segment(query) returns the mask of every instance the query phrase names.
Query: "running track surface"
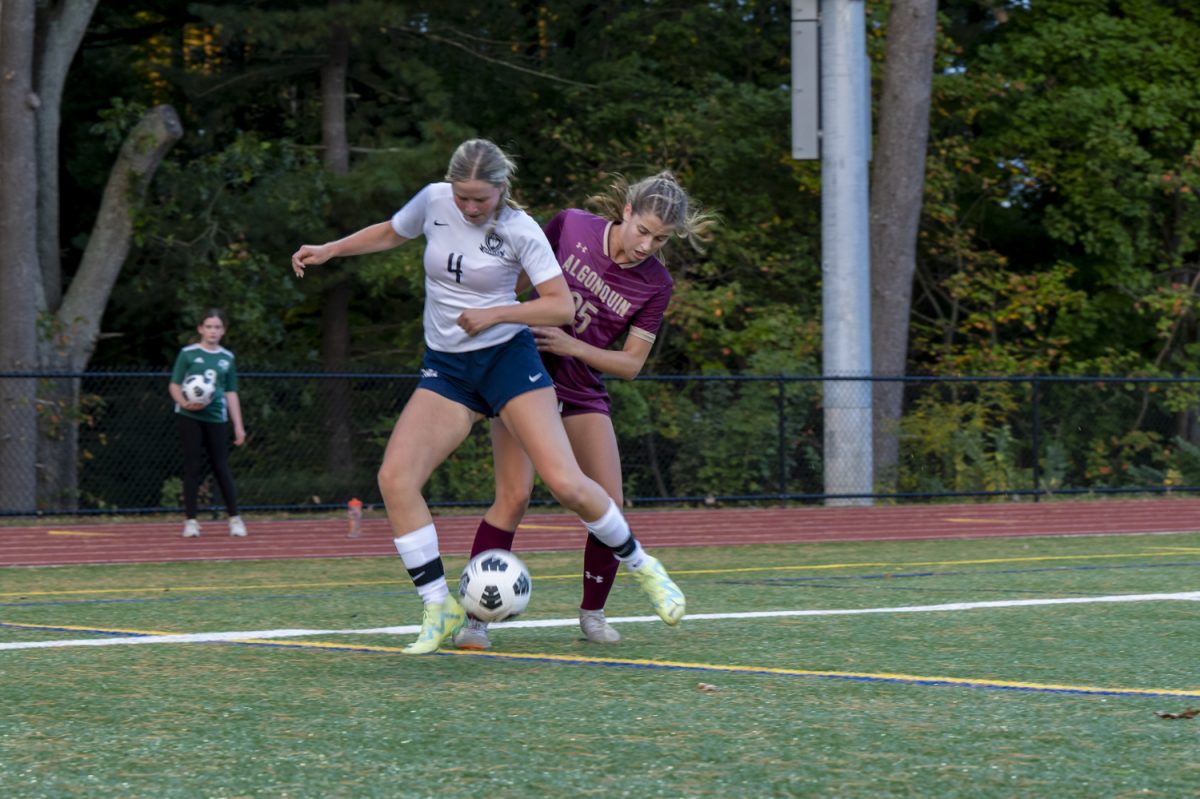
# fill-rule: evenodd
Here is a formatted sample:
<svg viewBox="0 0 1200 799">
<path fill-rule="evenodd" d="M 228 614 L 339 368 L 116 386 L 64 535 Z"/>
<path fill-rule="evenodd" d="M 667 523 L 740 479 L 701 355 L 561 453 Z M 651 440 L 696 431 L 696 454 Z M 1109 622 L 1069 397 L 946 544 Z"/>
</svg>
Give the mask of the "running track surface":
<svg viewBox="0 0 1200 799">
<path fill-rule="evenodd" d="M 667 547 L 996 537 L 1149 534 L 1200 531 L 1200 499 L 1161 498 L 1078 502 L 885 506 L 881 507 L 796 507 L 628 511 L 627 516 L 640 540 L 650 549 Z M 337 518 L 247 519 L 249 537 L 229 538 L 226 521 L 202 521 L 202 537 L 183 540 L 181 520 L 147 522 L 95 523 L 82 520 L 23 526 L 0 526 L 0 566 L 29 566 L 260 559 L 395 556 L 391 532 L 380 508 L 368 511 L 360 537 L 349 538 L 345 521 Z M 516 551 L 578 550 L 584 542 L 585 530 L 573 515 L 530 513 L 518 529 Z M 442 554 L 468 554 L 479 515 L 436 517 Z"/>
</svg>

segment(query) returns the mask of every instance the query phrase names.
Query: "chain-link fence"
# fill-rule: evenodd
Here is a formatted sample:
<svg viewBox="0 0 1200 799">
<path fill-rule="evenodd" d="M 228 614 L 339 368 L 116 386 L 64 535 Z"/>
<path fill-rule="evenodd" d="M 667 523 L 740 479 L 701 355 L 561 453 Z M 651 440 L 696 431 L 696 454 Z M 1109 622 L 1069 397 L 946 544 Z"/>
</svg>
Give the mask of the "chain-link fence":
<svg viewBox="0 0 1200 799">
<path fill-rule="evenodd" d="M 1200 378 L 873 378 L 873 384 L 900 382 L 904 387 L 901 418 L 876 425 L 898 437 L 895 463 L 876 463 L 876 499 L 1200 491 L 1200 438 L 1195 409 L 1200 406 Z M 822 377 L 658 376 L 609 383 L 622 455 L 626 497 L 632 504 L 824 500 Z M 371 504 L 380 501 L 375 475 L 391 428 L 416 384 L 418 375 L 279 373 L 241 374 L 239 391 L 249 440 L 230 457 L 241 506 L 247 510 L 341 508 L 354 495 Z M 89 372 L 37 375 L 37 505 L 4 508 L 0 514 L 151 512 L 180 508 L 181 459 L 165 372 Z M 434 475 L 425 493 L 432 506 L 487 506 L 493 494 L 492 461 L 486 425 L 482 425 Z M 210 478 L 202 485 L 202 506 L 221 504 Z M 0 395 L 7 381 L 29 381 L 30 374 L 0 374 Z M 552 502 L 539 483 L 534 503 Z M 10 435 L 4 415 L 0 412 L 0 435 Z"/>
</svg>

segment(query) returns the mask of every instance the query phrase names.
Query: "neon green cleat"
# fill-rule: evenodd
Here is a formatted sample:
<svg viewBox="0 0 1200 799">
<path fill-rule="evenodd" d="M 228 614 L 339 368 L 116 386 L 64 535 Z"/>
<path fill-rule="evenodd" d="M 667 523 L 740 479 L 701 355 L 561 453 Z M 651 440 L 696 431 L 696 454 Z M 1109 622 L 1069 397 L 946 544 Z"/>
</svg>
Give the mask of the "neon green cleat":
<svg viewBox="0 0 1200 799">
<path fill-rule="evenodd" d="M 462 626 L 466 617 L 465 612 L 453 596 L 449 595 L 443 603 L 439 604 L 432 603 L 424 605 L 422 624 L 417 640 L 402 649 L 403 654 L 428 654 L 437 651 L 444 640 L 452 637 Z"/>
<path fill-rule="evenodd" d="M 650 597 L 656 613 L 668 625 L 676 625 L 684 616 L 686 603 L 684 595 L 671 579 L 662 565 L 656 558 L 646 555 L 647 559 L 641 568 L 633 572 L 643 591 Z"/>
</svg>

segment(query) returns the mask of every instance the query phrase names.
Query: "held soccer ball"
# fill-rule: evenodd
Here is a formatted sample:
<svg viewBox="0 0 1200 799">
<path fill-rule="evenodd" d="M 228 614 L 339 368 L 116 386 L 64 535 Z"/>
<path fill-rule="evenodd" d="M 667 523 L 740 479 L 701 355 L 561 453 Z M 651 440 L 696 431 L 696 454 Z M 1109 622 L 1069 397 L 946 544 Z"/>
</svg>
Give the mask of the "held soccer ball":
<svg viewBox="0 0 1200 799">
<path fill-rule="evenodd" d="M 181 386 L 183 396 L 189 403 L 201 403 L 207 406 L 212 400 L 215 393 L 215 382 L 206 374 L 192 374 L 185 378 Z"/>
<path fill-rule="evenodd" d="M 517 615 L 528 606 L 531 592 L 531 576 L 525 564 L 509 550 L 492 549 L 480 553 L 470 560 L 463 572 L 459 586 L 460 603 L 469 615 L 483 622 L 495 622 Z"/>
</svg>

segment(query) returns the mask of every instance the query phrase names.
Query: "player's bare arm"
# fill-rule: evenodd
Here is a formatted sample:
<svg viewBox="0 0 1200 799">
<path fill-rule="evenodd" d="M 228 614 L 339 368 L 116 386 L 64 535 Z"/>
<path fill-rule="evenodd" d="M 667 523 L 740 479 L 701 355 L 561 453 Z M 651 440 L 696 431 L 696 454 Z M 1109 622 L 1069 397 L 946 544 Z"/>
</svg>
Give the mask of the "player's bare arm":
<svg viewBox="0 0 1200 799">
<path fill-rule="evenodd" d="M 459 316 L 458 325 L 472 337 L 497 324 L 512 323 L 531 325 L 550 325 L 565 324 L 574 317 L 574 305 L 566 281 L 562 276 L 557 276 L 536 286 L 538 295 L 535 299 L 511 305 L 480 309 L 468 309 Z"/>
<path fill-rule="evenodd" d="M 318 245 L 302 245 L 293 255 L 291 261 L 294 272 L 297 277 L 304 277 L 305 267 L 320 265 L 335 257 L 353 256 L 383 251 L 396 247 L 408 240 L 394 232 L 390 220 L 369 226 L 336 241 Z"/>
<path fill-rule="evenodd" d="M 578 359 L 602 373 L 630 381 L 639 374 L 651 351 L 654 342 L 632 334 L 628 335 L 622 349 L 605 349 L 594 346 L 574 337 L 557 327 L 533 327 L 532 331 L 540 351 Z"/>
<path fill-rule="evenodd" d="M 236 392 L 226 392 L 224 394 L 229 414 L 230 421 L 233 427 L 234 439 L 235 446 L 242 446 L 246 440 L 246 436 L 240 404 L 240 398 Z"/>
</svg>

